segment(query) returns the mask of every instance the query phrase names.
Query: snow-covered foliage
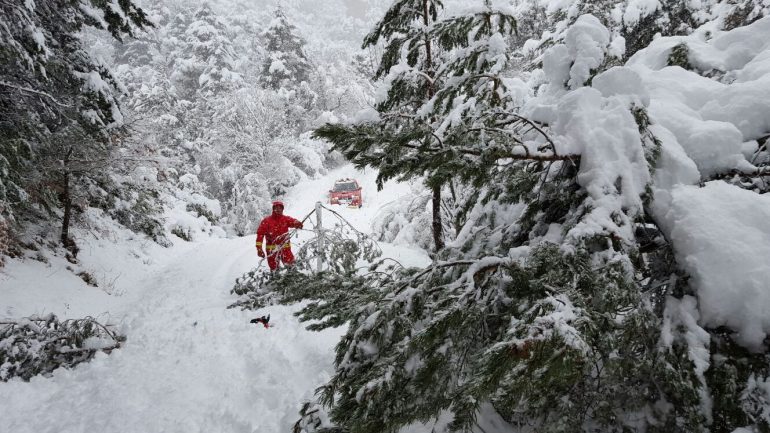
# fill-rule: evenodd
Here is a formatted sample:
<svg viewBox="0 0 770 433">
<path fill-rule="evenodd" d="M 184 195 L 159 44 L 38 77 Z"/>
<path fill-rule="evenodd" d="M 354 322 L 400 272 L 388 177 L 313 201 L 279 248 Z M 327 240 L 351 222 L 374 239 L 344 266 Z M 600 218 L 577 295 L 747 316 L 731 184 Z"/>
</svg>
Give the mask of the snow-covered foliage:
<svg viewBox="0 0 770 433">
<path fill-rule="evenodd" d="M 374 262 L 374 249 L 343 239 L 344 230 L 328 231 L 301 250 L 297 266 L 270 274 L 253 271 L 237 282 L 238 305 L 250 308 L 305 301 L 298 314 L 315 330 L 348 324 L 336 352 L 335 368 L 315 401 L 304 403 L 296 431 L 434 431 L 621 432 L 763 432 L 770 429 L 770 337 L 767 248 L 770 112 L 770 21 L 768 0 L 478 0 L 394 0 L 363 41 L 371 59 L 327 46 L 318 35 L 352 35 L 349 20 L 314 30 L 311 17 L 297 14 L 298 0 L 256 11 L 221 0 L 201 5 L 181 1 L 147 6 L 155 26 L 133 43 L 114 47 L 94 44 L 92 54 L 112 52 L 115 76 L 126 80 L 124 112 L 110 111 L 126 128 L 114 129 L 101 111 L 84 111 L 82 118 L 99 126 L 97 135 L 81 124 L 52 137 L 44 165 L 25 182 L 45 185 L 44 169 L 62 175 L 55 188 L 22 188 L 17 196 L 39 204 L 28 212 L 59 212 L 65 224 L 107 223 L 107 215 L 163 244 L 225 235 L 220 226 L 239 234 L 250 233 L 269 200 L 323 173 L 344 154 L 358 167 L 374 167 L 381 187 L 386 179 L 416 179 L 426 187 L 383 208 L 373 222 L 379 239 L 433 247 L 432 263 L 421 268 L 395 257 Z M 75 74 L 85 92 L 103 93 L 119 85 L 90 69 Z M 11 159 L 34 147 L 15 136 L 4 155 L 17 177 L 3 183 L 10 192 L 23 168 Z M 46 108 L 77 102 L 72 96 L 51 102 L 51 87 L 33 98 L 44 126 L 50 127 Z M 24 41 L 43 55 L 54 46 L 34 30 Z M 65 230 L 60 238 L 73 265 L 79 248 Z M 317 12 L 341 7 L 341 1 L 317 2 Z M 357 80 L 363 71 L 375 79 L 372 85 Z M 319 273 L 314 259 L 332 261 Z M 184 256 L 199 266 L 211 259 Z M 53 230 L 37 226 L 40 239 Z M 92 7 L 81 11 L 99 22 Z M 45 3 L 28 1 L 27 10 Z"/>
<path fill-rule="evenodd" d="M 147 2 L 142 10 L 129 1 L 117 5 L 83 0 L 66 5 L 45 1 L 3 6 L 3 74 L 0 86 L 3 119 L 0 200 L 0 212 L 10 225 L 11 241 L 22 240 L 30 224 L 60 224 L 50 218 L 60 218 L 63 229 L 60 242 L 77 255 L 77 240 L 69 236 L 69 226 L 80 221 L 86 206 L 96 206 L 130 227 L 167 246 L 170 230 L 182 235 L 191 229 L 189 222 L 202 215 L 195 200 L 180 206 L 175 200 L 193 197 L 180 192 L 184 175 L 195 175 L 204 188 L 196 193 L 217 201 L 221 211 L 213 223 L 238 236 L 252 232 L 258 214 L 274 199 L 305 178 L 317 176 L 341 161 L 338 154 L 328 154 L 328 144 L 310 138 L 306 131 L 328 119 L 345 119 L 366 103 L 370 88 L 359 72 L 350 47 L 319 42 L 317 33 L 301 34 L 310 28 L 293 4 L 285 10 L 251 5 L 237 15 L 229 13 L 233 5 L 226 2 Z M 284 64 L 288 75 L 262 68 L 271 57 Z M 135 172 L 154 173 L 157 182 L 136 181 Z M 119 41 L 114 43 L 93 28 L 109 31 Z M 185 218 L 178 209 L 191 209 Z M 293 24 L 296 20 L 303 24 L 303 31 Z M 359 32 L 347 22 L 345 29 Z M 311 57 L 322 52 L 329 58 Z M 25 107 L 16 110 L 17 100 Z"/>
<path fill-rule="evenodd" d="M 373 233 L 377 235 L 377 240 L 396 244 L 413 245 L 429 250 L 432 242 L 430 227 L 430 213 L 429 206 L 431 198 L 430 193 L 423 188 L 419 188 L 415 185 L 412 190 L 413 194 L 401 197 L 381 208 L 377 216 L 372 222 Z"/>
<path fill-rule="evenodd" d="M 760 407 L 765 399 L 757 380 L 768 375 L 763 283 L 770 279 L 763 261 L 768 204 L 760 194 L 767 174 L 765 145 L 770 128 L 765 65 L 770 42 L 763 3 L 623 1 L 519 2 L 518 8 L 496 11 L 489 1 L 479 10 L 438 19 L 430 1 L 419 4 L 407 0 L 396 2 L 364 43 L 386 38 L 384 55 L 376 76 L 382 78 L 377 109 L 348 124 L 327 125 L 316 131 L 358 164 L 379 167 L 381 177 L 424 175 L 430 180 L 455 179 L 474 190 L 457 209 L 465 225 L 425 270 L 392 268 L 369 280 L 358 275 L 342 284 L 367 285 L 374 294 L 364 299 L 325 298 L 325 290 L 304 295 L 322 301 L 302 313 L 318 320 L 338 306 L 345 312 L 357 311 L 349 302 L 362 302 L 337 353 L 337 372 L 318 396 L 333 423 L 345 430 L 391 429 L 448 415 L 451 431 L 471 431 L 487 405 L 513 429 L 524 426 L 539 431 L 729 431 L 741 427 L 767 429 Z M 541 6 L 547 29 L 528 23 L 531 41 L 509 38 L 510 28 L 497 24 L 538 15 L 523 5 Z M 417 61 L 433 35 L 439 42 L 432 57 Z M 536 58 L 534 70 L 518 59 Z M 304 423 L 318 425 L 317 410 Z M 731 389 L 747 390 L 737 402 Z M 650 22 L 662 37 L 652 38 Z"/>
<path fill-rule="evenodd" d="M 67 234 L 73 206 L 73 190 L 84 189 L 100 175 L 103 167 L 109 165 L 116 157 L 114 140 L 124 122 L 117 99 L 119 85 L 114 74 L 99 60 L 89 54 L 78 33 L 87 28 L 106 30 L 115 39 L 119 40 L 150 24 L 144 12 L 131 1 L 112 3 L 85 0 L 66 2 L 42 0 L 36 1 L 0 3 L 0 124 L 0 221 L 15 225 L 16 230 L 28 221 L 36 223 L 61 216 L 61 242 L 74 252 L 76 248 Z"/>
<path fill-rule="evenodd" d="M 328 123 L 315 131 L 315 136 L 332 141 L 334 147 L 359 166 L 371 166 L 379 169 L 379 183 L 391 178 L 406 179 L 422 175 L 432 191 L 432 233 L 435 249 L 440 250 L 445 243 L 444 222 L 442 216 L 442 190 L 454 176 L 472 172 L 469 166 L 457 167 L 473 160 L 478 153 L 474 139 L 466 134 L 468 125 L 480 121 L 475 115 L 500 104 L 500 95 L 505 86 L 500 74 L 508 59 L 503 34 L 511 33 L 516 23 L 506 8 L 496 8 L 488 3 L 463 15 L 439 19 L 442 3 L 437 1 L 404 0 L 395 3 L 364 39 L 364 48 L 383 44 L 383 52 L 373 78 L 381 81 L 375 97 L 377 116 L 365 108 L 350 125 Z M 493 116 L 486 121 L 499 121 Z"/>
<path fill-rule="evenodd" d="M 66 256 L 68 270 L 94 287 L 110 292 L 103 278 L 82 270 L 77 257 L 92 236 L 115 242 L 146 243 L 150 240 L 165 247 L 187 241 L 251 233 L 270 202 L 301 181 L 325 173 L 328 167 L 340 163 L 340 154 L 329 154 L 327 143 L 310 138 L 308 129 L 323 119 L 343 119 L 365 102 L 369 88 L 345 55 L 311 62 L 300 46 L 295 48 L 305 62 L 292 77 L 270 82 L 259 67 L 271 51 L 288 50 L 293 40 L 305 44 L 290 15 L 282 15 L 282 29 L 269 27 L 271 12 L 251 5 L 244 15 L 234 16 L 219 4 L 192 2 L 150 2 L 143 11 L 130 1 L 110 2 L 83 0 L 60 2 L 43 0 L 0 3 L 0 241 L 0 254 L 49 262 L 47 253 Z M 44 343 L 15 361 L 9 369 L 38 368 L 30 359 L 46 364 L 40 371 L 53 369 L 45 356 L 61 358 L 58 346 Z M 71 361 L 89 360 L 94 352 L 81 351 Z M 323 67 L 328 76 L 315 72 L 315 66 Z M 21 356 L 19 345 L 8 349 Z M 67 250 L 56 247 L 57 239 Z"/>
<path fill-rule="evenodd" d="M 528 55 L 535 51 L 539 51 L 564 38 L 565 33 L 580 16 L 591 13 L 608 29 L 612 40 L 611 50 L 615 56 L 627 59 L 641 49 L 645 48 L 658 36 L 688 35 L 696 29 L 710 32 L 730 29 L 746 25 L 770 13 L 770 4 L 765 0 L 702 0 L 692 1 L 670 0 L 557 0 L 514 0 L 513 5 L 523 34 L 514 39 L 524 48 L 518 55 Z"/>
<path fill-rule="evenodd" d="M 11 322 L 0 322 L 0 381 L 4 382 L 16 377 L 27 380 L 37 375 L 48 375 L 54 370 L 60 367 L 70 368 L 80 363 L 90 360 L 99 351 L 109 352 L 119 347 L 126 338 L 90 317 L 76 320 L 59 320 L 53 313 L 43 317 L 30 317 Z"/>
<path fill-rule="evenodd" d="M 204 3 L 200 6 L 180 4 L 170 7 L 159 4 L 150 6 L 150 15 L 158 24 L 156 30 L 117 48 L 115 63 L 129 90 L 125 103 L 130 109 L 125 116 L 135 122 L 137 145 L 147 154 L 161 156 L 170 181 L 178 186 L 184 176 L 193 175 L 201 182 L 202 188 L 198 193 L 218 201 L 222 211 L 215 222 L 236 235 L 251 233 L 272 199 L 282 196 L 289 188 L 305 178 L 317 176 L 338 161 L 328 154 L 328 144 L 309 137 L 306 131 L 321 118 L 344 116 L 352 101 L 363 101 L 365 89 L 352 66 L 346 67 L 333 60 L 318 62 L 325 68 L 332 68 L 340 75 L 332 80 L 315 70 L 304 49 L 306 43 L 287 15 L 279 10 L 271 17 L 261 10 L 249 10 L 237 17 L 221 13 L 216 4 Z M 353 91 L 336 94 L 328 88 L 337 80 L 347 79 Z M 173 226 L 178 235 L 188 231 L 182 223 Z M 169 194 L 179 198 L 185 195 L 168 190 Z M 337 98 L 337 104 L 332 106 L 329 98 Z"/>
<path fill-rule="evenodd" d="M 304 51 L 305 42 L 297 33 L 297 29 L 290 23 L 282 11 L 278 9 L 273 20 L 262 34 L 266 41 L 266 56 L 262 72 L 261 80 L 274 88 L 289 88 L 298 86 L 309 81 L 312 67 Z"/>
</svg>

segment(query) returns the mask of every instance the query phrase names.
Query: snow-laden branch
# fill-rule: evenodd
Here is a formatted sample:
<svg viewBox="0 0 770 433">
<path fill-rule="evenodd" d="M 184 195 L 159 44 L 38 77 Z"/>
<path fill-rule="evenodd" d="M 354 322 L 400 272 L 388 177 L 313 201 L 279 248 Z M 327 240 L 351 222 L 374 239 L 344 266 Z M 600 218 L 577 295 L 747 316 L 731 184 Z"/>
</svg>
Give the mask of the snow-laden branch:
<svg viewBox="0 0 770 433">
<path fill-rule="evenodd" d="M 411 71 L 422 77 L 428 82 L 430 86 L 433 86 L 435 82 L 435 79 L 427 74 L 423 72 L 416 69 L 414 69 Z"/>
<path fill-rule="evenodd" d="M 4 81 L 0 81 L 0 85 L 18 90 L 22 92 L 26 92 L 43 96 L 51 100 L 56 104 L 62 107 L 71 108 L 72 106 L 63 103 L 59 101 L 54 97 L 48 93 L 29 88 L 16 85 Z"/>
<path fill-rule="evenodd" d="M 467 129 L 461 133 L 467 134 L 477 132 L 495 132 L 508 135 L 516 144 L 514 149 L 521 149 L 521 152 L 505 150 L 495 150 L 497 159 L 528 160 L 540 162 L 570 161 L 575 162 L 580 160 L 580 155 L 575 154 L 559 155 L 556 150 L 555 143 L 540 125 L 533 121 L 515 113 L 492 113 L 488 116 L 502 115 L 509 116 L 509 120 L 495 123 L 499 126 L 504 126 L 514 122 L 522 122 L 541 135 L 551 148 L 551 152 L 532 152 L 521 139 L 516 136 L 517 132 L 498 127 L 491 127 L 481 126 Z M 432 153 L 442 152 L 446 150 L 441 137 L 431 130 L 431 134 L 439 143 L 439 147 L 427 147 L 408 144 L 401 144 L 401 146 L 413 149 L 418 149 L 423 152 Z M 407 119 L 417 122 L 422 120 L 420 116 L 397 112 L 392 112 L 381 115 L 382 118 L 394 117 Z M 483 151 L 469 148 L 455 148 L 454 150 L 462 154 L 478 156 L 489 154 L 488 150 Z"/>
<path fill-rule="evenodd" d="M 715 175 L 712 179 L 723 179 L 732 177 L 736 176 L 753 178 L 757 178 L 761 177 L 770 176 L 770 166 L 762 166 L 747 170 L 735 169 L 722 173 Z"/>
</svg>

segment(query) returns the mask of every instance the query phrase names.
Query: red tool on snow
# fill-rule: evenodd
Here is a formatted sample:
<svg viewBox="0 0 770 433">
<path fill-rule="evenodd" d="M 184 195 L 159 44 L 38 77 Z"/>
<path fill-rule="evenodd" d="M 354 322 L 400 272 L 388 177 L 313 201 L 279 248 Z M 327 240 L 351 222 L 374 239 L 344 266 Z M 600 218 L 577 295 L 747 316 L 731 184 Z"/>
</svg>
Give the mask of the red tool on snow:
<svg viewBox="0 0 770 433">
<path fill-rule="evenodd" d="M 268 316 L 263 316 L 251 320 L 250 323 L 256 324 L 258 323 L 262 323 L 265 328 L 269 328 L 270 326 L 269 325 L 270 315 L 266 315 Z"/>
</svg>

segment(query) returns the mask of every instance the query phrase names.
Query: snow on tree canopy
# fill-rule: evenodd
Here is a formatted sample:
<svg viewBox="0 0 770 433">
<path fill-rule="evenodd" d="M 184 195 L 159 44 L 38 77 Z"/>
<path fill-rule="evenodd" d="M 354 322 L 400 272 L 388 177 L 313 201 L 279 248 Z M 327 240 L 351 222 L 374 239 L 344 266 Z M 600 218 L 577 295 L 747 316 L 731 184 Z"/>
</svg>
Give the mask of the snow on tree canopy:
<svg viewBox="0 0 770 433">
<path fill-rule="evenodd" d="M 650 95 L 649 115 L 657 135 L 661 140 L 662 150 L 653 185 L 655 199 L 652 213 L 660 221 L 682 265 L 690 275 L 698 298 L 702 324 L 708 326 L 726 326 L 738 332 L 737 340 L 748 348 L 758 349 L 770 331 L 767 313 L 770 309 L 770 291 L 767 287 L 770 276 L 767 221 L 770 216 L 770 199 L 717 180 L 701 188 L 694 185 L 717 174 L 733 171 L 749 173 L 756 169 L 742 153 L 744 143 L 766 136 L 770 130 L 770 110 L 767 105 L 770 98 L 770 18 L 764 18 L 748 26 L 716 34 L 708 41 L 697 33 L 684 37 L 659 38 L 628 61 L 628 66 L 638 73 Z M 691 70 L 667 64 L 674 48 L 683 44 L 687 47 L 687 59 Z M 703 77 L 701 71 L 717 72 L 719 80 Z"/>
<path fill-rule="evenodd" d="M 609 31 L 592 15 L 582 15 L 566 33 L 565 43 L 554 46 L 544 53 L 543 62 L 546 77 L 550 82 L 547 93 L 529 101 L 525 110 L 531 112 L 531 117 L 544 119 L 551 124 L 558 154 L 580 154 L 581 160 L 578 182 L 589 192 L 590 215 L 569 231 L 568 238 L 575 240 L 596 234 L 611 233 L 631 244 L 633 237 L 631 219 L 642 209 L 641 197 L 651 177 L 639 133 L 639 127 L 630 109 L 635 106 L 644 108 L 650 100 L 637 73 L 624 68 L 616 68 L 594 78 L 594 88 L 581 87 L 591 79 L 591 72 L 604 62 L 610 42 Z M 575 90 L 563 96 L 565 85 Z"/>
<path fill-rule="evenodd" d="M 702 325 L 710 327 L 727 326 L 738 331 L 737 340 L 750 348 L 761 349 L 762 342 L 770 330 L 770 291 L 767 286 L 770 279 L 770 232 L 767 227 L 770 216 L 770 197 L 741 189 L 723 182 L 709 182 L 704 188 L 687 185 L 676 186 L 671 192 L 671 207 L 662 216 L 676 251 L 678 261 L 692 277 L 692 282 L 697 289 Z"/>
<path fill-rule="evenodd" d="M 609 232 L 630 243 L 634 237 L 631 220 L 642 208 L 646 188 L 651 187 L 655 197 L 653 211 L 686 271 L 690 274 L 699 302 L 702 326 L 726 326 L 740 333 L 737 341 L 749 348 L 758 349 L 770 330 L 766 312 L 770 309 L 770 290 L 765 290 L 770 277 L 770 266 L 766 266 L 770 202 L 764 197 L 721 182 L 710 183 L 705 189 L 695 186 L 704 180 L 729 172 L 750 173 L 757 170 L 743 155 L 748 144 L 770 133 L 770 17 L 731 31 L 715 31 L 708 40 L 703 34 L 659 38 L 631 58 L 625 67 L 615 67 L 592 77 L 589 72 L 603 63 L 611 43 L 608 30 L 593 16 L 582 15 L 564 34 L 563 42 L 545 50 L 542 59 L 548 89 L 526 103 L 524 112 L 550 124 L 558 153 L 581 155 L 578 181 L 589 193 L 590 214 L 568 231 L 566 241 Z M 645 145 L 641 142 L 635 108 L 648 112 L 651 131 L 662 146 L 653 170 L 646 159 Z M 677 46 L 686 46 L 687 66 L 668 66 Z"/>
<path fill-rule="evenodd" d="M 632 209 L 632 216 L 642 209 L 641 196 L 650 178 L 637 125 L 626 100 L 620 96 L 604 97 L 594 88 L 582 88 L 564 97 L 558 107 L 557 119 L 553 129 L 560 134 L 559 151 L 566 154 L 573 153 L 582 155 L 578 182 L 585 187 L 591 197 L 592 215 L 574 227 L 569 235 L 579 238 L 589 235 L 591 231 L 597 233 L 608 231 L 630 242 L 633 238 L 632 227 L 629 220 L 617 222 L 624 209 Z"/>
<path fill-rule="evenodd" d="M 597 18 L 591 15 L 582 15 L 577 21 L 566 33 L 565 44 L 573 61 L 570 68 L 570 77 L 569 84 L 572 89 L 582 86 L 591 76 L 591 71 L 597 69 L 604 60 L 610 40 L 609 30 L 601 24 Z"/>
</svg>

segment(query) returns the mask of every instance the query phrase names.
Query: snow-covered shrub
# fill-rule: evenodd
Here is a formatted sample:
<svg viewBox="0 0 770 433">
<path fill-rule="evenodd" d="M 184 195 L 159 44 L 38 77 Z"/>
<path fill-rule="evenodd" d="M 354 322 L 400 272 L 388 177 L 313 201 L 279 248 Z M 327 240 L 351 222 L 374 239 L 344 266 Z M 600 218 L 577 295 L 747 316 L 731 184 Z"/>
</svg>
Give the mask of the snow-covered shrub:
<svg viewBox="0 0 770 433">
<path fill-rule="evenodd" d="M 303 179 L 307 178 L 305 174 L 297 167 L 295 167 L 289 159 L 281 153 L 273 152 L 266 158 L 266 162 L 263 170 L 261 171 L 265 177 L 267 183 L 267 187 L 272 197 L 279 197 L 285 195 L 289 189 Z"/>
<path fill-rule="evenodd" d="M 53 314 L 41 317 L 31 317 L 12 321 L 0 322 L 0 381 L 7 381 L 16 377 L 27 380 L 37 375 L 48 375 L 60 367 L 71 368 L 82 362 L 90 361 L 99 350 L 108 353 L 120 347 L 125 338 L 93 318 L 89 317 L 82 319 L 61 321 Z"/>
<path fill-rule="evenodd" d="M 308 177 L 312 178 L 326 173 L 325 165 L 330 146 L 324 141 L 312 139 L 309 133 L 305 133 L 296 138 L 286 138 L 277 144 L 281 149 L 282 154 L 296 167 L 303 171 Z"/>
<path fill-rule="evenodd" d="M 82 279 L 87 285 L 94 287 L 98 287 L 98 284 L 94 276 L 90 273 L 86 271 L 81 271 L 76 274 L 76 275 Z"/>
<path fill-rule="evenodd" d="M 122 202 L 122 205 L 108 212 L 113 215 L 118 222 L 135 232 L 143 234 L 164 247 L 171 246 L 167 238 L 162 221 L 163 207 L 159 199 L 160 195 L 157 190 L 140 188 L 135 190 L 135 193 Z M 131 194 L 132 189 L 126 185 L 119 190 L 122 197 L 126 192 Z"/>
<path fill-rule="evenodd" d="M 199 181 L 196 175 L 188 173 L 179 178 L 179 189 L 175 191 L 175 195 L 167 198 L 167 207 L 165 215 L 165 225 L 170 232 L 187 241 L 191 241 L 197 239 L 199 233 L 209 236 L 224 237 L 226 232 L 215 223 L 222 217 L 222 211 L 219 201 L 208 198 L 205 194 L 205 185 Z"/>
<path fill-rule="evenodd" d="M 175 235 L 181 239 L 185 241 L 190 242 L 194 239 L 189 227 L 185 227 L 180 225 L 174 225 L 171 229 L 171 233 Z"/>
<path fill-rule="evenodd" d="M 203 217 L 211 223 L 216 225 L 218 221 L 218 216 L 214 214 L 214 211 L 210 210 L 205 204 L 198 202 L 196 203 L 188 203 L 186 209 L 188 211 L 196 213 L 199 216 Z"/>
</svg>

